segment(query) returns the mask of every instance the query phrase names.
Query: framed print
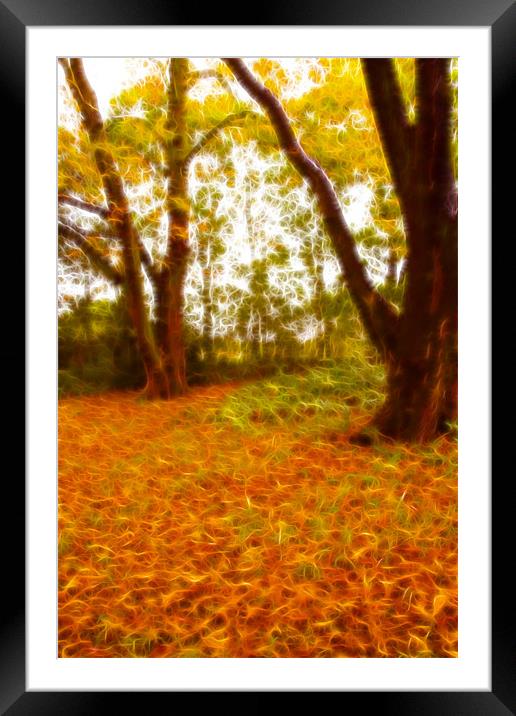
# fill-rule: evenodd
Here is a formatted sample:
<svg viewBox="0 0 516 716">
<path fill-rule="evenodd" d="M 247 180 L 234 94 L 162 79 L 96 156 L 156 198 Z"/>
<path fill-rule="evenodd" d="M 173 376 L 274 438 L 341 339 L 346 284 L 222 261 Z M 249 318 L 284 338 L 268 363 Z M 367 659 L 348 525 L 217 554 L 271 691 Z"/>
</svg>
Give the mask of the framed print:
<svg viewBox="0 0 516 716">
<path fill-rule="evenodd" d="M 21 181 L 26 184 L 27 368 L 27 444 L 26 491 L 17 466 L 8 484 L 8 505 L 25 503 L 25 536 L 20 522 L 9 532 L 1 665 L 2 713 L 92 712 L 112 692 L 230 691 L 338 691 L 395 713 L 509 713 L 516 709 L 510 591 L 504 587 L 509 523 L 500 514 L 504 486 L 491 481 L 490 313 L 490 222 L 509 204 L 505 185 L 489 190 L 511 138 L 501 124 L 513 66 L 516 13 L 508 1 L 481 8 L 440 1 L 430 7 L 372 2 L 350 8 L 298 5 L 292 18 L 285 9 L 268 10 L 244 23 L 221 24 L 210 10 L 201 25 L 191 25 L 189 11 L 153 3 L 88 4 L 1 1 L 2 82 L 8 101 L 2 118 L 10 156 L 9 213 L 21 220 Z M 21 378 L 5 380 L 9 404 L 19 405 Z M 19 272 L 9 270 L 7 296 L 19 294 Z M 20 323 L 9 307 L 5 334 L 14 336 Z M 446 252 L 458 237 L 458 262 Z M 10 348 L 5 368 L 13 375 Z"/>
</svg>

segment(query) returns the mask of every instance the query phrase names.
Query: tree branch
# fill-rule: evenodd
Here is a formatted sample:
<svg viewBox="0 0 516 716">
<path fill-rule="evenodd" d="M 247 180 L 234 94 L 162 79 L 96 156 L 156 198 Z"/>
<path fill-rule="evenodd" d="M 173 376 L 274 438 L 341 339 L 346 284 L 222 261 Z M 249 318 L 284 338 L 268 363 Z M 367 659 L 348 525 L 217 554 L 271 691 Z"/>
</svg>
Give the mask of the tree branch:
<svg viewBox="0 0 516 716">
<path fill-rule="evenodd" d="M 241 112 L 230 114 L 224 119 L 207 132 L 191 150 L 186 157 L 184 161 L 186 167 L 192 160 L 209 142 L 213 138 L 221 131 L 232 123 L 237 121 L 242 118 L 255 114 L 250 110 L 245 110 Z"/>
<path fill-rule="evenodd" d="M 307 155 L 298 141 L 283 107 L 273 93 L 256 79 L 241 59 L 231 58 L 223 58 L 234 74 L 236 78 L 254 100 L 258 102 L 267 114 L 276 133 L 280 146 L 297 171 L 309 184 L 316 197 L 328 232 L 331 238 L 344 274 L 344 278 L 372 341 L 384 356 L 391 353 L 395 347 L 398 318 L 394 310 L 374 288 L 368 278 L 364 266 L 359 258 L 353 237 L 346 222 L 338 199 L 332 184 L 319 163 Z"/>
<path fill-rule="evenodd" d="M 451 149 L 450 132 L 452 109 L 452 98 L 449 71 L 450 59 L 433 58 L 429 59 L 416 59 L 416 89 L 418 102 L 417 113 L 417 157 L 419 164 L 425 170 L 421 179 L 425 184 L 430 195 L 440 204 L 450 205 L 451 197 L 455 190 Z M 450 216 L 454 213 L 450 209 Z"/>
<path fill-rule="evenodd" d="M 123 275 L 103 257 L 99 251 L 90 243 L 92 239 L 101 238 L 98 234 L 86 234 L 77 227 L 73 226 L 67 222 L 60 220 L 58 223 L 58 229 L 61 236 L 74 242 L 80 250 L 82 250 L 93 266 L 102 273 L 105 278 L 115 285 L 118 286 L 122 284 L 124 280 Z"/>
<path fill-rule="evenodd" d="M 140 236 L 138 238 L 138 245 L 139 245 L 141 261 L 147 272 L 150 278 L 154 279 L 157 273 L 151 255 L 143 243 Z"/>
<path fill-rule="evenodd" d="M 394 64 L 393 59 L 362 59 L 361 61 L 369 98 L 388 164 L 396 190 L 402 204 L 406 203 L 407 196 L 410 192 L 413 181 L 412 169 L 415 128 L 409 122 Z"/>
<path fill-rule="evenodd" d="M 203 70 L 189 72 L 188 85 L 190 89 L 195 83 L 201 79 L 206 78 L 212 78 L 218 80 L 219 83 L 224 86 L 225 89 L 232 94 L 234 94 L 233 88 L 228 78 L 221 73 L 214 69 L 207 69 Z"/>
<path fill-rule="evenodd" d="M 96 214 L 107 222 L 111 213 L 107 208 L 88 203 L 76 197 L 71 196 L 65 193 L 59 193 L 58 200 L 61 206 L 73 206 L 87 212 Z M 140 250 L 140 254 L 142 263 L 146 268 L 149 274 L 154 273 L 154 268 L 151 256 L 143 243 L 140 236 L 138 236 L 138 242 Z M 106 230 L 102 230 L 101 236 L 105 239 L 111 238 L 112 239 L 122 240 L 118 230 L 115 231 L 111 225 Z M 89 235 L 94 237 L 94 234 Z"/>
<path fill-rule="evenodd" d="M 89 213 L 92 213 L 97 215 L 103 219 L 108 220 L 110 213 L 106 207 L 99 206 L 82 200 L 82 199 L 72 196 L 64 192 L 58 193 L 58 202 L 61 204 L 66 204 L 70 206 L 73 206 Z"/>
</svg>

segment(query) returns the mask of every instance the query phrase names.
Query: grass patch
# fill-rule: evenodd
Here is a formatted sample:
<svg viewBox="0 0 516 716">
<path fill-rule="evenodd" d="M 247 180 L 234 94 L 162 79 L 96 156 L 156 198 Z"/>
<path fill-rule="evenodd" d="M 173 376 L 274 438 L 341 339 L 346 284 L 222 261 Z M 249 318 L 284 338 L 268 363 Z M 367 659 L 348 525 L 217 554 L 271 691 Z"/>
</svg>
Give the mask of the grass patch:
<svg viewBox="0 0 516 716">
<path fill-rule="evenodd" d="M 340 364 L 329 364 L 311 368 L 301 373 L 292 373 L 280 372 L 273 376 L 252 383 L 241 388 L 230 395 L 221 406 L 217 419 L 221 422 L 229 422 L 236 427 L 243 430 L 254 430 L 257 426 L 264 425 L 268 426 L 307 422 L 314 418 L 329 423 L 334 418 L 341 420 L 348 417 L 351 407 L 358 407 L 364 410 L 372 410 L 382 399 L 382 387 L 384 379 L 384 369 L 380 364 L 374 365 L 366 364 L 365 374 L 358 378 L 356 363 L 344 362 Z"/>
</svg>

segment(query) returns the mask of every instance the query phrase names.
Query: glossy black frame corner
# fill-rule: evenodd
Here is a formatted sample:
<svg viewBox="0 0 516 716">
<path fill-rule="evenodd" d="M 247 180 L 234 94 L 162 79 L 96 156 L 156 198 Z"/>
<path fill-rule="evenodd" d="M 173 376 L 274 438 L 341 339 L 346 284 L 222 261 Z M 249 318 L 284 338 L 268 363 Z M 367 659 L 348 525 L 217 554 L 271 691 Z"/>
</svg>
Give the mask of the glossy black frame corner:
<svg viewBox="0 0 516 716">
<path fill-rule="evenodd" d="M 13 220 L 11 232 L 2 232 L 9 245 L 9 260 L 24 266 L 24 246 L 21 237 L 24 232 L 25 200 L 22 188 L 25 184 L 25 56 L 26 26 L 122 25 L 196 25 L 200 15 L 204 25 L 252 25 L 491 26 L 492 50 L 492 236 L 501 239 L 514 202 L 513 182 L 502 180 L 504 166 L 514 158 L 514 135 L 507 121 L 516 57 L 516 6 L 512 0 L 419 0 L 368 0 L 346 4 L 338 0 L 304 0 L 246 9 L 246 15 L 223 13 L 216 2 L 203 9 L 182 3 L 153 0 L 87 0 L 0 0 L 0 88 L 4 170 L 8 175 L 5 221 Z M 460 692 L 345 692 L 345 706 L 359 699 L 359 706 L 394 714 L 495 716 L 516 713 L 516 654 L 514 597 L 506 582 L 511 560 L 507 545 L 513 543 L 513 506 L 498 473 L 492 484 L 492 590 L 492 690 Z M 149 712 L 149 692 L 26 692 L 25 647 L 25 540 L 24 521 L 25 488 L 21 471 L 21 453 L 14 452 L 14 469 L 3 469 L 4 520 L 8 509 L 15 518 L 4 535 L 2 562 L 3 602 L 0 648 L 0 712 L 15 716 L 23 714 L 91 714 L 121 708 L 120 699 L 129 694 L 132 706 L 143 705 L 144 714 Z M 2 334 L 0 350 L 4 380 L 3 403 L 8 418 L 5 439 L 10 453 L 21 423 L 11 417 L 22 404 L 23 363 L 19 355 L 19 346 L 24 345 L 23 321 L 8 303 Z M 2 280 L 2 297 L 17 296 L 16 305 L 20 305 L 19 271 L 5 271 Z M 493 281 L 492 302 L 501 304 L 499 285 Z M 492 436 L 492 446 L 504 444 L 498 430 Z M 176 702 L 165 692 L 170 708 Z"/>
</svg>

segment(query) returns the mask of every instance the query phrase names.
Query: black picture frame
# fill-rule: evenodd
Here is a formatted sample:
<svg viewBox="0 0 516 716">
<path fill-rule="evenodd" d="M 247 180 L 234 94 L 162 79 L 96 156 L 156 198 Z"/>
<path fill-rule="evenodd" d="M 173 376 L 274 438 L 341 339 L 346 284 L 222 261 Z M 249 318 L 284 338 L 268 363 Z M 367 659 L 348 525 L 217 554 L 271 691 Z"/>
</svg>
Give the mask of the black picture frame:
<svg viewBox="0 0 516 716">
<path fill-rule="evenodd" d="M 492 177 L 492 236 L 501 237 L 505 227 L 507 207 L 511 207 L 512 182 L 503 182 L 502 171 L 514 146 L 513 131 L 508 132 L 509 96 L 516 63 L 516 5 L 510 0 L 434 0 L 427 2 L 408 0 L 367 0 L 363 2 L 343 3 L 336 0 L 309 0 L 246 8 L 246 17 L 223 10 L 219 4 L 212 3 L 200 12 L 198 6 L 153 0 L 88 0 L 0 0 L 0 90 L 3 100 L 2 127 L 4 170 L 9 172 L 7 195 L 8 219 L 13 219 L 12 231 L 4 235 L 18 271 L 5 271 L 3 297 L 16 296 L 16 307 L 23 303 L 19 285 L 24 256 L 23 240 L 25 207 L 23 187 L 25 183 L 24 153 L 25 141 L 25 48 L 26 28 L 30 26 L 121 25 L 198 25 L 199 15 L 203 18 L 202 25 L 266 25 L 475 26 L 492 27 Z M 511 476 L 507 474 L 506 485 L 497 478 L 492 484 L 492 690 L 460 692 L 345 692 L 346 707 L 356 698 L 361 707 L 400 714 L 478 715 L 495 716 L 516 712 L 516 643 L 514 637 L 514 599 L 506 581 L 511 559 L 507 547 L 513 540 L 506 495 Z M 2 563 L 3 593 L 2 629 L 0 643 L 0 712 L 15 716 L 25 714 L 94 714 L 106 708 L 120 710 L 121 692 L 26 692 L 25 671 L 25 545 L 24 517 L 25 489 L 21 467 L 23 461 L 18 453 L 11 470 L 3 469 L 4 521 L 8 511 L 17 518 L 4 533 L 4 551 Z M 11 306 L 3 323 L 1 355 L 4 381 L 3 396 L 9 419 L 4 438 L 8 446 L 21 431 L 21 421 L 15 420 L 16 406 L 23 407 L 24 363 L 18 348 L 24 344 L 23 320 Z M 144 713 L 148 711 L 149 692 L 129 694 L 133 707 L 145 702 Z M 171 706 L 174 694 L 164 693 Z M 504 439 L 497 434 L 498 446 Z M 493 301 L 499 292 L 492 292 Z"/>
</svg>

